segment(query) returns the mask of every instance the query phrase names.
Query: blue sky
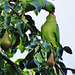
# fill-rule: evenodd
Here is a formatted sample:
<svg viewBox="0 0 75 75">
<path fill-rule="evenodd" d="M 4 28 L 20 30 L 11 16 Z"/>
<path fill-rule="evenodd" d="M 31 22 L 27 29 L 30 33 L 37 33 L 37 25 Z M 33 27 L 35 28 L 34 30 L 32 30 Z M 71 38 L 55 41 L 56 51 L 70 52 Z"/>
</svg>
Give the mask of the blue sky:
<svg viewBox="0 0 75 75">
<path fill-rule="evenodd" d="M 57 0 L 51 1 L 53 0 L 47 0 L 50 1 L 54 4 L 56 9 L 55 8 L 55 13 L 58 26 L 59 26 L 60 34 L 60 44 L 61 42 L 62 46 L 66 46 L 66 45 L 71 47 L 71 48 L 73 52 L 73 54 L 72 55 L 68 54 L 65 52 L 64 51 L 63 57 L 63 61 L 67 67 L 74 68 L 75 68 L 75 32 L 74 34 L 75 30 L 75 0 Z M 36 15 L 32 12 L 26 13 L 29 14 L 30 14 L 35 21 L 35 23 L 38 29 L 40 30 L 41 29 L 41 25 L 45 22 L 46 18 L 46 17 L 48 14 L 48 12 L 44 11 L 43 9 L 39 14 L 38 16 L 34 16 Z M 16 54 L 12 60 L 13 60 L 13 61 L 20 57 L 20 58 L 23 57 L 23 56 L 24 53 L 25 56 L 26 52 L 23 53 L 23 54 L 21 54 L 20 53 L 18 49 L 17 56 Z M 69 70 L 67 75 L 73 75 Z"/>
</svg>

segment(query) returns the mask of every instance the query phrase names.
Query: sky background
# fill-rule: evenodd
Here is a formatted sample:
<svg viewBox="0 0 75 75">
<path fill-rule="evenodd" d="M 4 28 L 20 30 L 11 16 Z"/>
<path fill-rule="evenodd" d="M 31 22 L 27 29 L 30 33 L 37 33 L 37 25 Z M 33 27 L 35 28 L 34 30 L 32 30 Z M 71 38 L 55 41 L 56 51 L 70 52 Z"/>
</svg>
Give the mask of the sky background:
<svg viewBox="0 0 75 75">
<path fill-rule="evenodd" d="M 64 48 L 64 46 L 70 46 L 71 50 L 72 48 L 73 54 L 72 55 L 68 54 L 65 52 L 63 54 L 63 61 L 67 67 L 74 68 L 75 68 L 75 32 L 74 34 L 75 30 L 75 0 L 57 0 L 51 1 L 53 0 L 47 0 L 51 2 L 55 5 L 56 10 L 55 8 L 55 14 L 57 23 L 59 27 L 60 33 L 60 42 Z M 48 12 L 44 10 L 42 10 L 38 15 L 37 17 L 33 12 L 29 12 L 25 14 L 30 14 L 35 21 L 35 24 L 38 29 L 41 30 L 41 27 L 46 20 L 46 16 L 48 15 Z M 18 58 L 20 58 L 25 57 L 25 56 L 27 52 L 25 51 L 22 55 L 18 49 L 17 54 L 14 55 L 14 58 L 10 59 L 14 61 Z M 69 70 L 67 75 L 73 75 Z"/>
</svg>

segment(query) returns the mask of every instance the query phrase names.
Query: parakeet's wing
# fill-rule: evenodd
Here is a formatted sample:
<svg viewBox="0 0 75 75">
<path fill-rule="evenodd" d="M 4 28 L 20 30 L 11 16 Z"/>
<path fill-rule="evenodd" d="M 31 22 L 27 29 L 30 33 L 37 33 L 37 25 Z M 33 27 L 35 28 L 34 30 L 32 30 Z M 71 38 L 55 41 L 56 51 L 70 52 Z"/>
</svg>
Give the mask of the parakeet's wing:
<svg viewBox="0 0 75 75">
<path fill-rule="evenodd" d="M 59 32 L 59 28 L 57 24 L 56 26 L 56 33 L 54 34 L 56 39 L 57 44 L 59 42 L 60 42 Z"/>
</svg>

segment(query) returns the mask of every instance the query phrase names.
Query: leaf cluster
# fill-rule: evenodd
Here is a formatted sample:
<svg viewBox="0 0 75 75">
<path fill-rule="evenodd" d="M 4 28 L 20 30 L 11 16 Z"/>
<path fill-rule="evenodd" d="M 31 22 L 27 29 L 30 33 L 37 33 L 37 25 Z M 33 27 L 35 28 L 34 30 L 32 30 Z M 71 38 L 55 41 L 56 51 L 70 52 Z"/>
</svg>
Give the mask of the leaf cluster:
<svg viewBox="0 0 75 75">
<path fill-rule="evenodd" d="M 63 75 L 67 75 L 67 70 L 63 70 L 62 68 L 66 68 L 65 64 L 58 59 L 62 59 L 63 51 L 65 51 L 70 54 L 72 54 L 72 50 L 68 46 L 62 47 L 59 43 L 60 47 L 60 48 L 57 52 L 56 50 L 52 45 L 51 43 L 45 40 L 40 39 L 37 37 L 41 37 L 41 33 L 37 28 L 35 25 L 35 22 L 30 15 L 26 15 L 25 13 L 29 11 L 33 11 L 34 9 L 34 11 L 36 14 L 36 15 L 41 11 L 42 7 L 42 5 L 46 4 L 44 2 L 41 2 L 44 0 L 1 0 L 0 11 L 0 40 L 2 39 L 4 34 L 6 33 L 4 32 L 8 32 L 9 38 L 11 42 L 11 46 L 7 49 L 7 51 L 3 48 L 1 48 L 1 52 L 9 59 L 14 56 L 14 54 L 18 51 L 16 50 L 20 50 L 21 53 L 25 52 L 23 51 L 28 51 L 28 53 L 25 57 L 21 59 L 17 59 L 14 63 L 23 75 L 41 75 L 39 74 L 44 75 L 58 75 L 62 73 Z M 17 74 L 8 61 L 5 61 L 1 56 L 0 54 L 0 65 L 1 63 L 0 70 L 0 75 L 17 75 Z M 48 63 L 49 62 L 47 62 L 50 55 L 52 51 L 53 51 L 55 63 L 55 66 L 51 67 Z M 31 32 L 27 34 L 28 29 Z M 73 73 L 75 73 L 74 70 Z M 44 3 L 45 4 L 41 4 L 43 3 Z"/>
</svg>

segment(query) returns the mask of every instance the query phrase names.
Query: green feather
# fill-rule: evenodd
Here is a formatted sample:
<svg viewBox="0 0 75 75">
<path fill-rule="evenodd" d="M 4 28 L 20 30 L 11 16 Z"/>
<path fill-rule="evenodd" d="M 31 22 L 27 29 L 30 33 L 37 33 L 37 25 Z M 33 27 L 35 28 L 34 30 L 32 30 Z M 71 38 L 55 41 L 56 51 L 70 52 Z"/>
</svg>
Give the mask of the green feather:
<svg viewBox="0 0 75 75">
<path fill-rule="evenodd" d="M 51 14 L 49 14 L 46 19 L 47 19 L 46 22 L 42 25 L 41 30 L 41 36 L 43 40 L 49 41 L 54 45 L 52 46 L 57 47 L 59 42 L 59 30 L 58 26 L 56 22 L 55 16 Z"/>
<path fill-rule="evenodd" d="M 51 13 L 55 8 L 55 7 L 51 2 L 47 1 L 45 5 L 45 10 L 50 12 Z"/>
</svg>

